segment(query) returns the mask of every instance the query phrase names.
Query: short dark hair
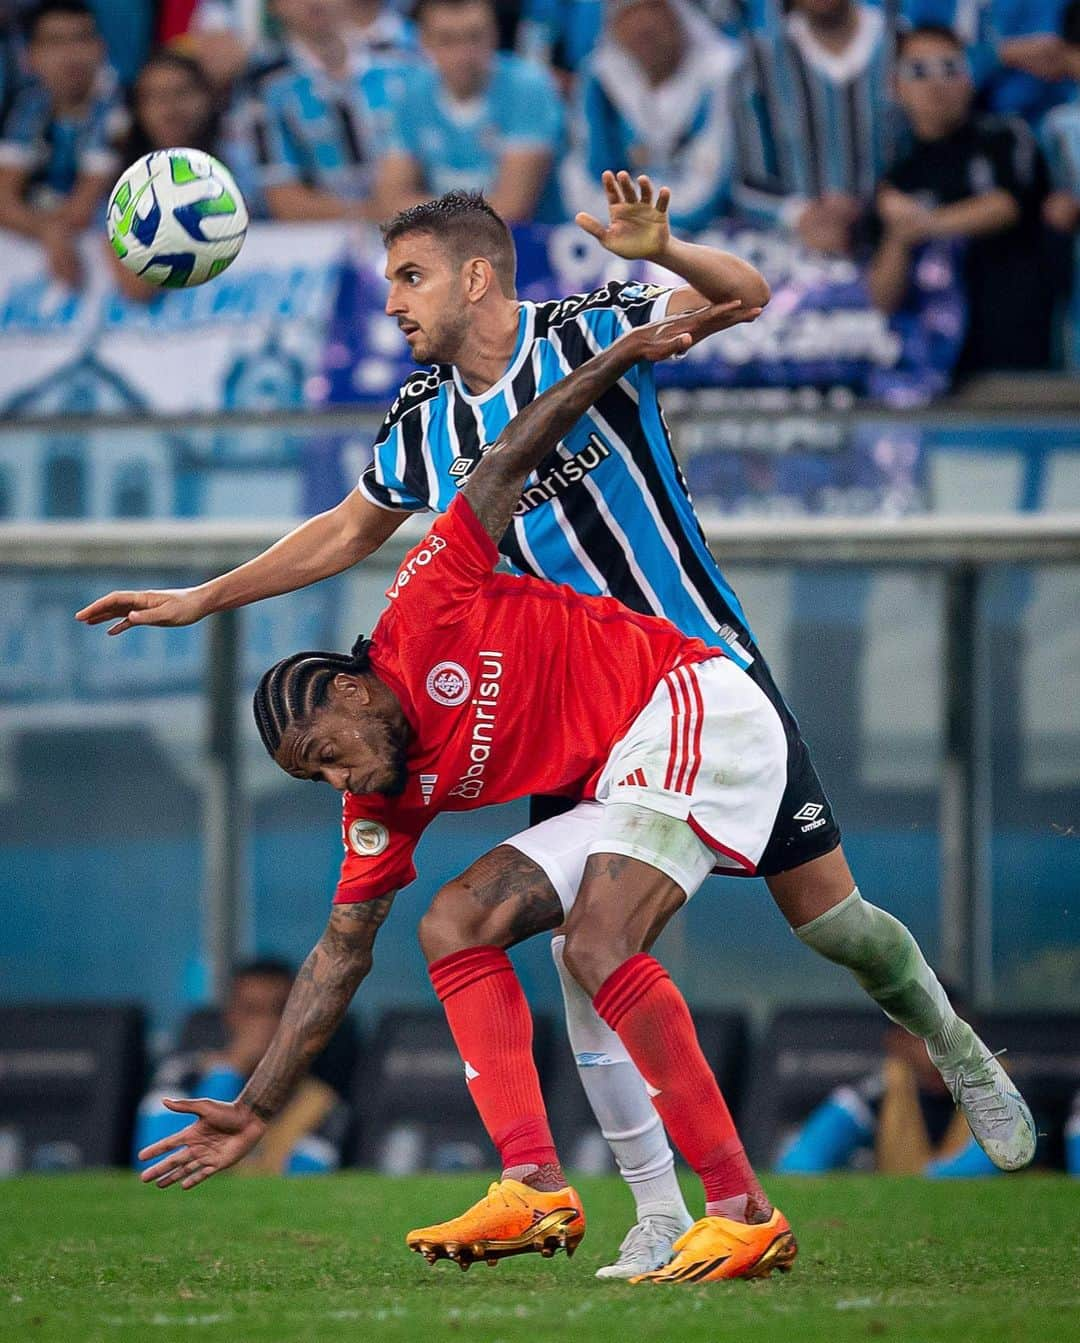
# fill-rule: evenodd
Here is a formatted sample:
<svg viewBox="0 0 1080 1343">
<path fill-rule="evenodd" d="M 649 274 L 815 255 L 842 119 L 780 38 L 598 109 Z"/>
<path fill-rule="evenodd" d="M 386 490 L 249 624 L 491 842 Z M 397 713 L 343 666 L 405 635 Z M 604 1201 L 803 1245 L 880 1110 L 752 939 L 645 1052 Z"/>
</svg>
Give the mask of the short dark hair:
<svg viewBox="0 0 1080 1343">
<path fill-rule="evenodd" d="M 90 6 L 83 0 L 42 0 L 25 17 L 23 27 L 26 40 L 32 42 L 41 23 L 46 19 L 55 15 L 65 15 L 90 18 L 97 27 L 96 17 Z"/>
<path fill-rule="evenodd" d="M 965 51 L 964 43 L 954 30 L 943 24 L 925 23 L 909 28 L 901 28 L 896 36 L 896 58 L 903 57 L 906 46 L 912 41 L 921 37 L 931 37 L 945 42 L 958 51 Z"/>
<path fill-rule="evenodd" d="M 370 671 L 370 640 L 360 637 L 349 654 L 315 651 L 299 652 L 279 661 L 262 676 L 254 694 L 253 711 L 262 742 L 270 755 L 275 756 L 287 727 L 306 720 L 325 702 L 332 679 L 339 673 L 361 675 Z"/>
<path fill-rule="evenodd" d="M 404 209 L 380 227 L 384 244 L 388 248 L 399 239 L 413 233 L 428 234 L 443 242 L 459 265 L 472 257 L 482 256 L 490 262 L 506 297 L 514 297 L 516 292 L 516 253 L 512 236 L 505 222 L 480 192 L 450 191 L 441 196 Z"/>
<path fill-rule="evenodd" d="M 240 979 L 255 977 L 267 977 L 287 979 L 291 982 L 295 977 L 294 967 L 287 961 L 281 958 L 269 956 L 261 956 L 234 965 L 230 974 L 230 987 L 234 986 Z"/>
</svg>

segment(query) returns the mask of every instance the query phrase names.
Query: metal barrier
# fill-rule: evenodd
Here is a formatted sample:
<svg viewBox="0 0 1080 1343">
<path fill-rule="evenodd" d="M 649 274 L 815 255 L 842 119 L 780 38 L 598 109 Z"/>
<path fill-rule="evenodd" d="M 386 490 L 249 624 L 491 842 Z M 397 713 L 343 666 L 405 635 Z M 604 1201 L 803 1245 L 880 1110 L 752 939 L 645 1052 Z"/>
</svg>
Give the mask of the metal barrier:
<svg viewBox="0 0 1080 1343">
<path fill-rule="evenodd" d="M 1080 564 L 1080 513 L 1038 515 L 832 519 L 805 517 L 776 520 L 724 519 L 722 530 L 703 517 L 708 538 L 721 564 L 935 567 L 943 572 L 946 584 L 945 731 L 940 811 L 943 856 L 940 899 L 943 972 L 977 999 L 989 999 L 991 984 L 991 906 L 989 888 L 989 734 L 985 640 L 980 624 L 980 588 L 988 569 L 1000 565 Z M 31 523 L 0 526 L 0 572 L 166 568 L 191 573 L 193 581 L 240 563 L 281 537 L 291 522 L 132 521 L 93 523 Z M 240 902 L 241 786 L 235 687 L 239 684 L 239 613 L 232 610 L 212 620 L 208 650 L 205 837 L 210 857 L 203 944 L 216 991 L 224 985 L 238 945 Z M 405 525 L 366 566 L 391 571 L 411 541 L 423 534 L 422 518 Z"/>
</svg>

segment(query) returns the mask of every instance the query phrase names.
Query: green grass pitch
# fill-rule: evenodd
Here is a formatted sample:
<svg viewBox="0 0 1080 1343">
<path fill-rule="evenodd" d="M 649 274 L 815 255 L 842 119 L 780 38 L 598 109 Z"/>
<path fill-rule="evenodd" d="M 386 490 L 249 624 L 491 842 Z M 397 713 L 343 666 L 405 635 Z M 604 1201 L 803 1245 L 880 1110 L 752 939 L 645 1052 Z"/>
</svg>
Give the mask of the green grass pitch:
<svg viewBox="0 0 1080 1343">
<path fill-rule="evenodd" d="M 151 1189 L 125 1174 L 17 1178 L 0 1183 L 0 1338 L 85 1343 L 160 1340 L 339 1340 L 422 1343 L 446 1340 L 656 1343 L 809 1343 L 880 1339 L 908 1343 L 1070 1343 L 1080 1338 L 1080 1183 L 1039 1174 L 978 1182 L 939 1183 L 877 1177 L 769 1180 L 769 1189 L 793 1222 L 801 1247 L 794 1273 L 758 1282 L 664 1289 L 598 1283 L 592 1271 L 612 1254 L 629 1220 L 630 1200 L 616 1179 L 584 1179 L 579 1184 L 591 1222 L 575 1258 L 529 1256 L 462 1271 L 446 1261 L 432 1267 L 403 1248 L 406 1229 L 455 1214 L 484 1191 L 483 1178 L 462 1176 L 393 1178 L 355 1173 L 293 1181 L 223 1177 L 189 1193 Z"/>
</svg>

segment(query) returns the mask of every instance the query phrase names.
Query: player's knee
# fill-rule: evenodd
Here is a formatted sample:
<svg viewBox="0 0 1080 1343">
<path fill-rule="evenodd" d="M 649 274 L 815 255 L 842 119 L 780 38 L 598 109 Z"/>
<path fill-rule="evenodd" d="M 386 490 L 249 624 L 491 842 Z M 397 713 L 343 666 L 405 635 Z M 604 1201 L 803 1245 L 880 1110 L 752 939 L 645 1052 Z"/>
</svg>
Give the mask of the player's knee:
<svg viewBox="0 0 1080 1343">
<path fill-rule="evenodd" d="M 420 921 L 418 931 L 421 949 L 429 963 L 467 948 L 484 945 L 506 946 L 511 943 L 505 926 L 506 918 L 500 907 L 485 909 L 470 897 L 469 890 L 455 881 L 441 888 Z"/>
<path fill-rule="evenodd" d="M 642 949 L 619 936 L 611 936 L 609 930 L 599 929 L 584 924 L 577 927 L 568 926 L 563 951 L 563 960 L 566 970 L 590 996 L 594 996 L 608 977 L 627 959 Z"/>
</svg>

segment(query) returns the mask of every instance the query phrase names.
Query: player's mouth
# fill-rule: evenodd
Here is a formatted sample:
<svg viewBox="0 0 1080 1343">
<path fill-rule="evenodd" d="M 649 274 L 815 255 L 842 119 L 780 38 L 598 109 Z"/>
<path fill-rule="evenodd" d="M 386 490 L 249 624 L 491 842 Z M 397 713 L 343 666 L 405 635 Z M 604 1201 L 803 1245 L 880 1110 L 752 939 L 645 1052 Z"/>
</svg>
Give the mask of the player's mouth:
<svg viewBox="0 0 1080 1343">
<path fill-rule="evenodd" d="M 407 341 L 414 335 L 420 332 L 421 328 L 416 324 L 405 322 L 399 322 L 399 327 Z"/>
</svg>

